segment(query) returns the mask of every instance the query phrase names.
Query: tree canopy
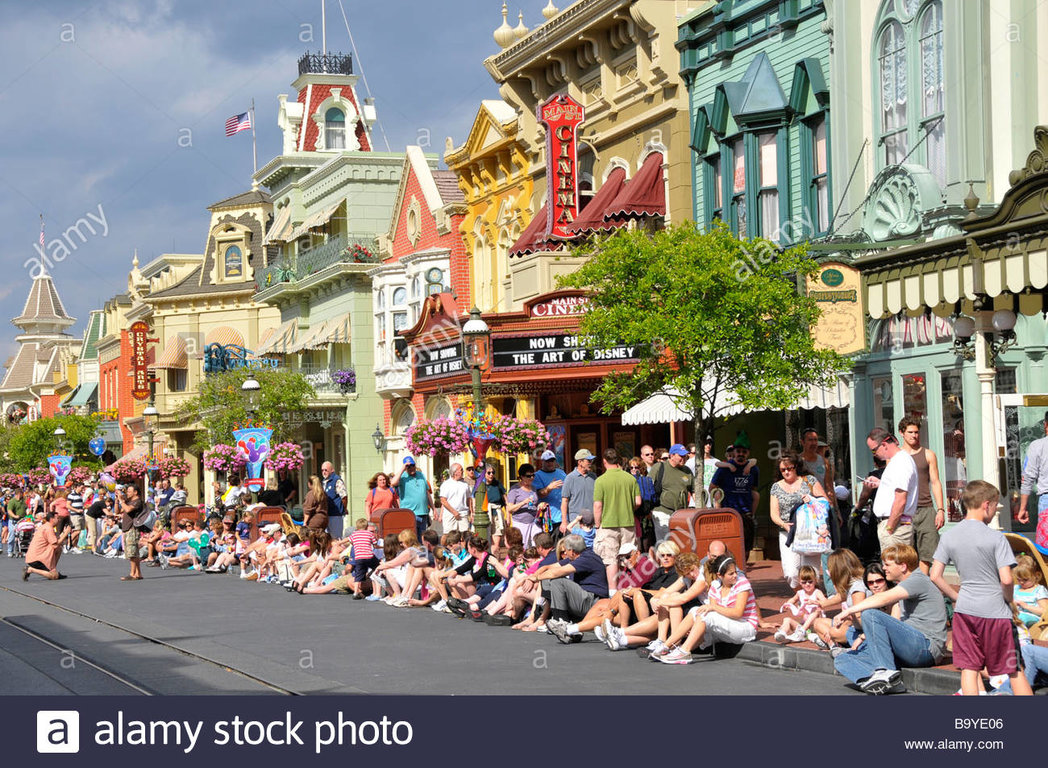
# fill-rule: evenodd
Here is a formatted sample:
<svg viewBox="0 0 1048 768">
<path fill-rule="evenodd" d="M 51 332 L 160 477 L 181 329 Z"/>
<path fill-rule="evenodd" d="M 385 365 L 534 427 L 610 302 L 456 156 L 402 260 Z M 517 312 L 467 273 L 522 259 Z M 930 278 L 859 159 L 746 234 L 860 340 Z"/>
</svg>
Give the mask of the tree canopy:
<svg viewBox="0 0 1048 768">
<path fill-rule="evenodd" d="M 187 422 L 199 421 L 205 428 L 196 434 L 195 447 L 201 451 L 218 442 L 231 442 L 234 425 L 248 421 L 247 399 L 240 387 L 250 374 L 260 383 L 258 407 L 250 417 L 256 421 L 268 423 L 274 430 L 273 438 L 275 442 L 288 437 L 283 419 L 286 413 L 305 409 L 307 398 L 315 395 L 313 388 L 302 375 L 283 369 L 255 369 L 240 368 L 205 376 L 197 396 L 185 402 L 176 412 L 176 417 Z"/>
<path fill-rule="evenodd" d="M 77 415 L 62 415 L 50 418 L 42 418 L 7 429 L 6 459 L 12 470 L 19 472 L 25 472 L 37 467 L 46 466 L 47 457 L 59 448 L 58 440 L 53 433 L 60 426 L 65 430 L 64 447 L 73 458 L 73 464 L 101 466 L 100 460 L 89 452 L 88 443 L 97 433 L 98 421 L 90 417 Z"/>
<path fill-rule="evenodd" d="M 712 420 L 737 404 L 747 410 L 790 408 L 815 384 L 830 384 L 849 362 L 832 351 L 816 348 L 811 331 L 820 314 L 819 306 L 798 289 L 799 282 L 816 271 L 817 265 L 802 246 L 784 250 L 763 239 L 740 240 L 721 224 L 704 233 L 690 222 L 652 233 L 644 230 L 625 231 L 581 245 L 575 253 L 588 259 L 581 269 L 558 280 L 561 286 L 588 289 L 591 305 L 581 319 L 580 330 L 595 349 L 623 344 L 638 347 L 640 360 L 634 371 L 607 376 L 593 396 L 605 412 L 629 407 L 660 390 L 669 392 L 683 409 L 693 412 L 697 443 L 710 430 Z"/>
</svg>

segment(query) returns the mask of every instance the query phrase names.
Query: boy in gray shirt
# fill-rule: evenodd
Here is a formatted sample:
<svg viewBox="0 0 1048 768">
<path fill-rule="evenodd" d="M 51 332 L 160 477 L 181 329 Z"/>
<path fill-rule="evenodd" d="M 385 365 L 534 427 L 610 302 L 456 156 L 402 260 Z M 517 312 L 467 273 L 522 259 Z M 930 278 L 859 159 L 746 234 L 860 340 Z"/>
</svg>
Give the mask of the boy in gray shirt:
<svg viewBox="0 0 1048 768">
<path fill-rule="evenodd" d="M 897 544 L 882 549 L 882 563 L 887 579 L 898 584 L 894 588 L 871 596 L 842 610 L 834 619 L 834 625 L 839 626 L 848 615 L 860 614 L 865 640 L 857 649 L 842 653 L 833 660 L 838 672 L 855 683 L 866 693 L 875 694 L 900 693 L 906 690 L 897 667 L 931 667 L 940 660 L 946 643 L 946 611 L 942 596 L 930 579 L 919 570 L 919 558 L 913 546 Z M 890 606 L 900 602 L 901 620 L 875 609 Z"/>
<path fill-rule="evenodd" d="M 1021 671 L 1016 650 L 1018 644 L 1010 606 L 1012 601 L 1014 556 L 1003 534 L 987 527 L 997 513 L 1000 494 L 996 486 L 977 479 L 967 485 L 961 499 L 967 517 L 942 536 L 935 553 L 930 578 L 945 595 L 955 602 L 953 625 L 953 662 L 961 671 L 961 687 L 963 695 L 977 695 L 981 692 L 980 671 L 985 667 L 990 676 L 1008 675 L 1015 695 L 1033 695 L 1030 685 Z M 944 579 L 945 566 L 953 562 L 962 580 L 959 591 Z"/>
</svg>

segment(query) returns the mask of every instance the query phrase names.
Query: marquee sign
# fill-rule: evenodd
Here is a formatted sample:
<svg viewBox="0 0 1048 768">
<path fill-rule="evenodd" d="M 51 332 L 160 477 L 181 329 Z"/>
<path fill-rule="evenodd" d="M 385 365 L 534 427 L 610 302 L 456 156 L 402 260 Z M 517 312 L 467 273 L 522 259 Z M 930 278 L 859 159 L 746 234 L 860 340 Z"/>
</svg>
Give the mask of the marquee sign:
<svg viewBox="0 0 1048 768">
<path fill-rule="evenodd" d="M 585 314 L 589 307 L 589 299 L 583 296 L 569 295 L 546 300 L 530 305 L 530 317 L 555 317 L 578 316 Z"/>
<path fill-rule="evenodd" d="M 456 342 L 439 346 L 417 346 L 413 348 L 416 381 L 460 374 L 466 370 L 464 362 L 463 346 L 460 340 Z"/>
<path fill-rule="evenodd" d="M 148 324 L 142 321 L 137 321 L 131 325 L 129 330 L 131 350 L 132 386 L 132 396 L 138 400 L 148 400 L 150 396 L 150 378 L 147 367 L 147 344 L 153 340 L 148 338 L 149 328 Z"/>
<path fill-rule="evenodd" d="M 537 108 L 537 119 L 546 129 L 547 187 L 547 219 L 546 234 L 550 237 L 570 237 L 567 227 L 575 221 L 579 214 L 578 199 L 577 130 L 584 119 L 584 107 L 567 94 L 555 94 Z"/>
<path fill-rule="evenodd" d="M 588 338 L 574 334 L 559 334 L 553 333 L 539 336 L 515 337 L 492 337 L 493 369 L 508 369 L 593 364 L 598 363 L 613 364 L 639 361 L 637 347 L 621 345 L 605 349 L 594 349 L 588 346 Z"/>
</svg>

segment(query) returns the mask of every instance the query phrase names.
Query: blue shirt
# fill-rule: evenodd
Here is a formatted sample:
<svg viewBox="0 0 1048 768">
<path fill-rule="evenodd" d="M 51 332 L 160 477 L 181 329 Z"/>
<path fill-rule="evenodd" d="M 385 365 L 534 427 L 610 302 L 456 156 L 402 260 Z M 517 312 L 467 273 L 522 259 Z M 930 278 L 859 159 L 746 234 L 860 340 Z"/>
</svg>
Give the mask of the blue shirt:
<svg viewBox="0 0 1048 768">
<path fill-rule="evenodd" d="M 333 472 L 324 480 L 323 486 L 326 494 L 329 500 L 328 513 L 329 517 L 344 516 L 345 512 L 338 486 L 341 480 L 340 476 Z"/>
<path fill-rule="evenodd" d="M 752 514 L 756 511 L 752 509 L 752 492 L 759 485 L 759 468 L 753 467 L 748 475 L 743 472 L 745 464 L 741 465 L 736 464 L 736 468 L 734 472 L 726 468 L 719 468 L 712 478 L 711 485 L 723 490 L 725 494 L 723 503 L 723 507 L 732 508 L 742 514 Z"/>
<path fill-rule="evenodd" d="M 429 498 L 428 484 L 424 476 L 420 471 L 416 470 L 413 476 L 405 472 L 400 477 L 398 487 L 402 507 L 413 511 L 416 517 L 426 517 L 429 513 Z"/>
<path fill-rule="evenodd" d="M 560 561 L 560 565 L 570 565 L 576 570 L 570 577 L 578 586 L 600 598 L 608 598 L 608 592 L 607 571 L 601 558 L 591 549 L 586 549 L 573 560 L 564 559 Z"/>
<path fill-rule="evenodd" d="M 567 476 L 564 470 L 559 467 L 552 472 L 536 471 L 532 487 L 538 492 L 548 485 L 558 480 L 564 481 Z M 560 524 L 561 520 L 562 486 L 556 489 L 550 490 L 544 499 L 550 506 L 551 522 Z"/>
</svg>

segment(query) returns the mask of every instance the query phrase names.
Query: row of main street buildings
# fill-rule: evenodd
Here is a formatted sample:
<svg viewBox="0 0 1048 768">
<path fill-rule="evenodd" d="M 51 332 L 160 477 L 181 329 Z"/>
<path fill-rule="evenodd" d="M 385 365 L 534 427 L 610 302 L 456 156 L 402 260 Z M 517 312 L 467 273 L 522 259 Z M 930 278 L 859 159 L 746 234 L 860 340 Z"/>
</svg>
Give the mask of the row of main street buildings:
<svg viewBox="0 0 1048 768">
<path fill-rule="evenodd" d="M 309 447 L 305 477 L 330 459 L 349 481 L 354 515 L 362 511 L 365 479 L 408 454 L 403 434 L 415 420 L 449 414 L 471 398 L 460 328 L 474 305 L 491 329 L 491 363 L 482 376 L 488 411 L 539 418 L 553 431 L 560 455 L 615 446 L 628 453 L 692 438 L 687 416 L 657 397 L 623 413 L 603 414 L 589 398 L 603 376 L 632 365 L 628 348 L 595 357 L 579 349 L 575 333 L 585 303 L 579 293 L 556 290 L 556 278 L 579 265 L 570 248 L 595 232 L 721 220 L 743 237 L 762 236 L 785 246 L 807 241 L 823 266 L 808 288 L 825 306 L 816 340 L 853 357 L 854 370 L 835 387 L 813 390 L 793 410 L 727 415 L 715 437 L 718 451 L 744 428 L 770 477 L 762 446 L 796 442 L 799 429 L 814 425 L 829 442 L 841 479 L 869 469 L 865 432 L 913 413 L 923 418 L 926 444 L 937 451 L 954 518 L 960 488 L 968 477 L 984 477 L 1017 492 L 1021 446 L 1037 435 L 1048 389 L 1045 288 L 1048 283 L 1048 128 L 1048 6 L 1029 0 L 1000 4 L 951 0 L 723 0 L 579 0 L 558 12 L 550 2 L 534 29 L 503 23 L 494 34 L 501 51 L 483 62 L 502 98 L 479 102 L 470 133 L 437 155 L 415 146 L 398 153 L 377 152 L 372 143 L 373 106 L 359 98 L 349 56 L 303 56 L 290 94 L 277 97 L 283 150 L 256 173 L 249 190 L 211 205 L 201 254 L 166 254 L 129 270 L 126 288 L 90 315 L 83 338 L 76 339 L 51 276 L 34 279 L 18 325 L 20 348 L 0 386 L 0 403 L 11 420 L 68 408 L 104 413 L 107 438 L 118 454 L 144 450 L 143 403 L 130 397 L 128 328 L 143 320 L 159 340 L 148 362 L 157 375 L 158 451 L 187 457 L 195 468 L 186 485 L 197 495 L 209 485 L 198 457 L 188 452 L 198 425 L 176 421 L 172 413 L 200 387 L 205 345 L 235 345 L 308 377 L 317 395 L 291 425 L 295 439 Z M 332 374 L 350 368 L 357 374 L 355 391 L 341 392 Z M 582 124 L 548 136 L 543 117 Z M 510 477 L 523 457 L 504 456 L 501 465 Z M 447 464 L 420 458 L 431 478 Z"/>
</svg>

